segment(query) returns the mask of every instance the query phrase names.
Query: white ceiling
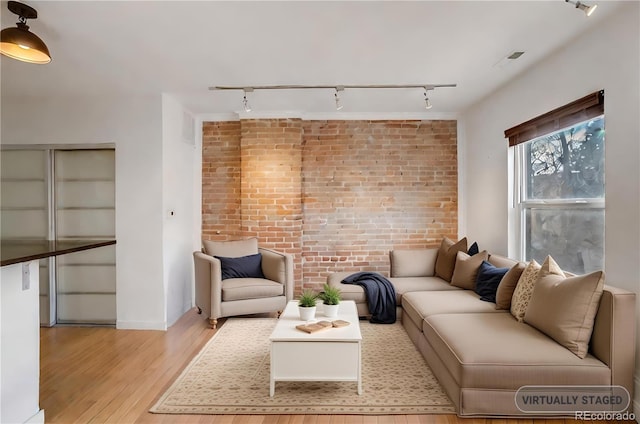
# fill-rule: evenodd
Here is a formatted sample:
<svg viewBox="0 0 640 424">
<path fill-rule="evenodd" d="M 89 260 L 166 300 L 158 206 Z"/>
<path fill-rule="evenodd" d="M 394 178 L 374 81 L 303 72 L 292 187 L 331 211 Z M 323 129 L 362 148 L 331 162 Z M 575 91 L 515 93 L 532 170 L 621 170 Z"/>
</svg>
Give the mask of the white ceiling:
<svg viewBox="0 0 640 424">
<path fill-rule="evenodd" d="M 459 87 L 438 89 L 431 93 L 433 112 L 460 112 L 554 51 L 592 28 L 623 5 L 619 2 L 601 0 L 597 11 L 590 18 L 563 0 L 539 1 L 340 1 L 256 2 L 234 1 L 24 1 L 38 10 L 38 19 L 27 21 L 33 31 L 47 43 L 53 58 L 48 65 L 27 64 L 1 56 L 2 95 L 51 96 L 142 94 L 172 93 L 193 113 L 223 113 L 241 110 L 242 92 L 209 91 L 208 86 L 221 85 L 324 84 L 331 85 L 368 84 L 430 84 L 455 83 Z M 355 90 L 342 92 L 343 112 L 424 112 L 423 91 L 419 89 Z M 248 96 L 254 111 L 301 111 L 311 113 L 334 113 L 333 91 L 287 91 L 256 91 Z M 494 65 L 516 49 L 527 53 L 503 69 Z M 6 1 L 2 1 L 2 28 L 14 25 L 17 17 L 8 11 Z"/>
</svg>

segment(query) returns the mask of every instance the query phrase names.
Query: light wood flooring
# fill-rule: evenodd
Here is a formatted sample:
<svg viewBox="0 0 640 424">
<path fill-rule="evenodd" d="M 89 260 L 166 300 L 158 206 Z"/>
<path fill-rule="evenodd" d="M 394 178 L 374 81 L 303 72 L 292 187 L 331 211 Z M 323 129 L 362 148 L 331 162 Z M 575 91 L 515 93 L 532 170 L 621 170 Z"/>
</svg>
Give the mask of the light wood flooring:
<svg viewBox="0 0 640 424">
<path fill-rule="evenodd" d="M 385 416 L 319 415 L 173 415 L 152 414 L 147 411 L 215 332 L 207 326 L 207 321 L 193 309 L 186 314 L 166 332 L 156 331 L 117 330 L 110 328 L 80 327 L 41 328 L 41 358 L 40 407 L 44 409 L 46 423 L 204 423 L 227 424 L 370 424 L 495 423 L 504 424 L 533 422 L 533 420 L 502 420 L 462 419 L 452 415 L 407 415 Z M 547 424 L 564 424 L 572 420 L 546 420 Z"/>
</svg>

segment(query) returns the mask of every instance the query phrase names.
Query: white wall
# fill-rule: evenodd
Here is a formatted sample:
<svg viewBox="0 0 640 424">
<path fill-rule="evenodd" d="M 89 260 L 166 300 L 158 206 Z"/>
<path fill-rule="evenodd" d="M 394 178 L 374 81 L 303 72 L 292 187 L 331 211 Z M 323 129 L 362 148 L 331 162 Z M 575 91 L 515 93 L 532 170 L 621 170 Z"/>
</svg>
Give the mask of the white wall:
<svg viewBox="0 0 640 424">
<path fill-rule="evenodd" d="M 39 379 L 40 367 L 39 348 L 40 344 L 39 333 L 39 274 L 38 261 L 24 262 L 28 266 L 30 287 L 24 291 L 22 285 L 22 263 L 1 267 L 0 276 L 0 422 L 6 423 L 44 422 L 44 413 L 39 407 Z"/>
<path fill-rule="evenodd" d="M 465 180 L 467 237 L 482 241 L 482 249 L 508 253 L 508 195 L 507 142 L 504 138 L 504 130 L 597 90 L 605 89 L 606 152 L 605 271 L 608 284 L 640 293 L 640 29 L 640 2 L 627 2 L 621 11 L 534 67 L 464 113 L 466 167 L 460 172 Z M 640 376 L 636 372 L 636 406 L 640 406 Z M 638 322 L 637 352 L 640 356 L 640 322 Z"/>
<path fill-rule="evenodd" d="M 166 329 L 167 325 L 163 268 L 163 228 L 164 220 L 163 183 L 162 98 L 158 95 L 145 97 L 19 98 L 2 97 L 2 113 L 1 128 L 3 144 L 79 144 L 114 143 L 116 148 L 116 274 L 117 328 Z"/>
<path fill-rule="evenodd" d="M 200 160 L 200 156 L 196 158 L 195 127 L 191 114 L 172 96 L 163 93 L 162 100 L 163 187 L 163 209 L 164 213 L 163 236 L 163 258 L 167 321 L 170 326 L 192 306 L 193 266 L 192 254 L 193 250 L 195 195 L 196 188 L 193 177 L 194 163 Z"/>
</svg>

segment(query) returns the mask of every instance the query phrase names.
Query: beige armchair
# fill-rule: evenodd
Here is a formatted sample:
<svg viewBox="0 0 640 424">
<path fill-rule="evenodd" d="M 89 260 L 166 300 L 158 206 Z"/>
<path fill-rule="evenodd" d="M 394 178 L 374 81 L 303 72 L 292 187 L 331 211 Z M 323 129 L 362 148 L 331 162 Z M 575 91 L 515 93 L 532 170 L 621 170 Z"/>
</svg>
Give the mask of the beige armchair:
<svg viewBox="0 0 640 424">
<path fill-rule="evenodd" d="M 239 315 L 271 312 L 283 310 L 287 302 L 293 298 L 294 283 L 293 278 L 293 259 L 291 255 L 259 247 L 256 237 L 251 239 L 232 241 L 213 241 L 203 240 L 204 252 L 197 251 L 193 253 L 195 270 L 195 301 L 199 312 L 208 315 L 212 328 L 216 328 L 218 318 Z M 222 279 L 222 261 L 215 257 L 230 258 L 243 258 L 261 253 L 261 268 L 264 278 L 248 277 Z"/>
</svg>

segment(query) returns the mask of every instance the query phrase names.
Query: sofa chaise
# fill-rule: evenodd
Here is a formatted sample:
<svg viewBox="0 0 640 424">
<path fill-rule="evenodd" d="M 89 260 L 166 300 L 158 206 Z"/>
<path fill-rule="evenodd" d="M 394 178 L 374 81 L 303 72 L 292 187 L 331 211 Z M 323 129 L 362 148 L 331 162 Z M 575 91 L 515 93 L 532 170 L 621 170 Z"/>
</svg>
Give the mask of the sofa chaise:
<svg viewBox="0 0 640 424">
<path fill-rule="evenodd" d="M 528 305 L 524 305 L 524 314 L 514 315 L 512 301 L 525 272 L 540 277 L 539 268 L 549 265 L 527 264 L 486 252 L 471 256 L 466 253 L 466 240 L 457 248 L 446 238 L 440 248 L 391 251 L 389 279 L 395 287 L 399 317 L 410 338 L 422 354 L 453 403 L 459 416 L 532 417 L 531 411 L 524 412 L 516 405 L 515 394 L 523 386 L 591 385 L 596 386 L 619 385 L 627 390 L 632 401 L 635 354 L 635 294 L 603 283 L 604 276 L 590 279 L 595 288 L 598 283 L 601 295 L 584 299 L 591 302 L 592 326 L 579 331 L 578 337 L 585 338 L 583 351 L 563 339 L 563 322 L 572 319 L 570 310 L 553 311 L 562 296 L 554 292 L 551 299 L 540 298 L 544 292 L 534 278 Z M 479 273 L 471 261 L 488 268 L 508 269 L 497 285 L 495 302 L 482 300 L 474 285 Z M 369 315 L 364 291 L 360 286 L 340 283 L 350 272 L 337 272 L 326 277 L 328 283 L 341 289 L 343 298 L 356 301 L 360 316 Z M 562 272 L 560 276 L 547 277 L 579 283 L 582 290 L 587 285 L 572 274 Z M 549 290 L 557 289 L 557 284 L 551 284 Z M 580 296 L 572 295 L 572 303 Z"/>
</svg>

